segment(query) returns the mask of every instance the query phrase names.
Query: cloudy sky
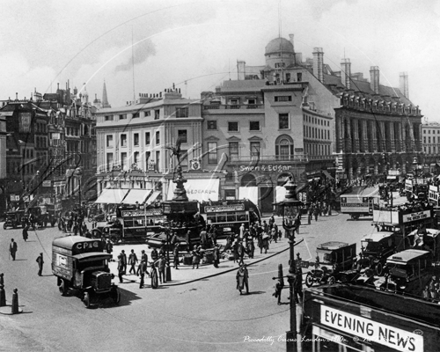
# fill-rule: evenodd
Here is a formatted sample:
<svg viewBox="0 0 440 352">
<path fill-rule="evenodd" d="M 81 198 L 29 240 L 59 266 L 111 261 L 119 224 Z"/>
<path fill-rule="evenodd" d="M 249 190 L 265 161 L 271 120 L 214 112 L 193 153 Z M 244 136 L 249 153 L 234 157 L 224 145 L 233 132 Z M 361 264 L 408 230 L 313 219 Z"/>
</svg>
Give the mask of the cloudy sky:
<svg viewBox="0 0 440 352">
<path fill-rule="evenodd" d="M 440 1 L 434 0 L 415 1 L 411 0 L 251 0 L 58 0 L 0 0 L 2 19 L 0 23 L 0 99 L 14 98 L 17 91 L 20 98 L 29 97 L 34 88 L 41 93 L 55 91 L 58 82 L 64 88 L 68 79 L 71 86 L 81 88 L 86 81 L 89 96 L 101 98 L 103 82 L 106 82 L 109 100 L 113 107 L 123 105 L 139 93 L 156 93 L 175 84 L 187 97 L 199 98 L 202 90 L 212 90 L 225 79 L 236 78 L 236 60 L 245 60 L 248 65 L 264 65 L 264 48 L 269 41 L 280 34 L 287 39 L 290 33 L 295 34 L 295 50 L 303 53 L 303 58 L 312 57 L 313 47 L 323 47 L 324 61 L 338 71 L 342 57 L 350 58 L 353 72 L 363 72 L 365 77 L 369 77 L 369 66 L 379 66 L 381 83 L 399 87 L 399 72 L 408 71 L 410 100 L 418 105 L 429 122 L 440 121 L 437 92 L 440 75 Z"/>
</svg>

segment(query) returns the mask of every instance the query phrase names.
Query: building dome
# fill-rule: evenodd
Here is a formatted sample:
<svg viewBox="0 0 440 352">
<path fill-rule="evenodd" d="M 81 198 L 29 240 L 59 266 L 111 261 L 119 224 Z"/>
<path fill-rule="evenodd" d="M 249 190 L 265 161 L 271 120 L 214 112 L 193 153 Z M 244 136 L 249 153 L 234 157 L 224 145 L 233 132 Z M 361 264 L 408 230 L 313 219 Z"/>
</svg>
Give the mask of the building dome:
<svg viewBox="0 0 440 352">
<path fill-rule="evenodd" d="M 268 55 L 281 52 L 286 53 L 294 53 L 293 44 L 288 40 L 284 38 L 278 38 L 271 40 L 266 46 L 265 51 L 265 55 Z"/>
</svg>

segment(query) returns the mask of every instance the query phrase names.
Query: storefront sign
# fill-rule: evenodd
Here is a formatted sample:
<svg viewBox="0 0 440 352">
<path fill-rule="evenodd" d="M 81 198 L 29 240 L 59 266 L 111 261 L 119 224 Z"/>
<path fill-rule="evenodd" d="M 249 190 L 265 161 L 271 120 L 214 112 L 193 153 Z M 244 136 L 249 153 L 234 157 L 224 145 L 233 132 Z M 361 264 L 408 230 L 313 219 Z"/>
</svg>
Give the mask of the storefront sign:
<svg viewBox="0 0 440 352">
<path fill-rule="evenodd" d="M 244 204 L 230 204 L 232 205 L 227 205 L 209 206 L 205 206 L 204 209 L 205 213 L 221 212 L 236 211 L 243 211 L 246 209 L 245 208 Z"/>
<path fill-rule="evenodd" d="M 240 172 L 258 171 L 269 172 L 280 172 L 292 170 L 294 168 L 290 165 L 282 165 L 272 164 L 268 164 L 266 165 L 254 166 L 240 165 Z"/>
<path fill-rule="evenodd" d="M 321 324 L 331 327 L 362 339 L 383 345 L 397 351 L 414 352 L 424 352 L 424 344 L 423 335 L 419 335 L 412 332 L 409 332 L 393 326 L 387 325 L 368 319 L 339 310 L 322 305 L 321 308 L 321 315 L 320 319 Z"/>
<path fill-rule="evenodd" d="M 426 210 L 424 211 L 413 213 L 403 215 L 402 218 L 403 223 L 406 223 L 423 219 L 431 217 L 431 213 L 430 210 Z"/>
</svg>

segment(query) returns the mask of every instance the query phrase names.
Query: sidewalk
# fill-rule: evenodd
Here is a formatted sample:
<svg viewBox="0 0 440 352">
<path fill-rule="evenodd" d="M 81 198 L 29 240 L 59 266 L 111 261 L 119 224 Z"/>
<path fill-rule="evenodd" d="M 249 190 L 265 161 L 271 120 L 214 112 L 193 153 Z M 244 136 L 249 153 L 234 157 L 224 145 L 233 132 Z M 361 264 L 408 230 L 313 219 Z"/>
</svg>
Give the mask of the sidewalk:
<svg viewBox="0 0 440 352">
<path fill-rule="evenodd" d="M 222 259 L 219 264 L 218 268 L 214 268 L 213 264 L 200 264 L 198 269 L 192 269 L 192 265 L 180 265 L 178 270 L 171 268 L 171 274 L 172 280 L 160 286 L 176 286 L 185 284 L 224 274 L 238 269 L 238 264 L 232 261 L 234 260 Z M 289 249 L 288 238 L 282 238 L 280 242 L 271 242 L 267 254 L 260 254 L 260 250 L 257 246 L 254 255 L 254 259 L 249 259 L 246 255 L 244 259 L 245 264 L 252 265 L 265 260 L 281 253 Z M 115 245 L 113 249 L 113 259 L 116 260 L 121 250 L 124 250 L 128 258 L 132 248 L 139 260 L 141 256 L 141 250 L 145 250 L 150 260 L 150 255 L 151 249 L 148 249 L 148 245 L 140 244 L 125 244 L 121 245 Z M 122 285 L 133 283 L 139 285 L 141 279 L 136 275 L 128 274 L 130 266 L 127 266 L 127 275 L 123 276 L 124 281 Z M 110 271 L 115 274 L 115 282 L 119 284 L 119 280 L 117 274 L 117 261 L 109 263 Z M 150 279 L 146 274 L 145 281 L 148 287 Z M 220 240 L 219 243 L 224 247 L 226 240 Z M 187 252 L 181 252 L 182 255 Z"/>
</svg>

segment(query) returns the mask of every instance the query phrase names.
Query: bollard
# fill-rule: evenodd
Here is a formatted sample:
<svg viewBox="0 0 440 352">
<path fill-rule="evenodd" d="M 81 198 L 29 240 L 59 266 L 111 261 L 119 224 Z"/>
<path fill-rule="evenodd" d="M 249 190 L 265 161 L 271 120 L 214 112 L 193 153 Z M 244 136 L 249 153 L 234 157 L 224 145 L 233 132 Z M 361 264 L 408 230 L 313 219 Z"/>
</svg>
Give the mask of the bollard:
<svg viewBox="0 0 440 352">
<path fill-rule="evenodd" d="M 18 294 L 18 290 L 16 287 L 13 291 L 12 299 L 12 303 L 11 314 L 18 314 L 19 312 Z"/>
<path fill-rule="evenodd" d="M 6 306 L 6 297 L 4 287 L 4 277 L 3 279 L 4 274 L 2 273 L 0 273 L 0 307 Z"/>
</svg>

